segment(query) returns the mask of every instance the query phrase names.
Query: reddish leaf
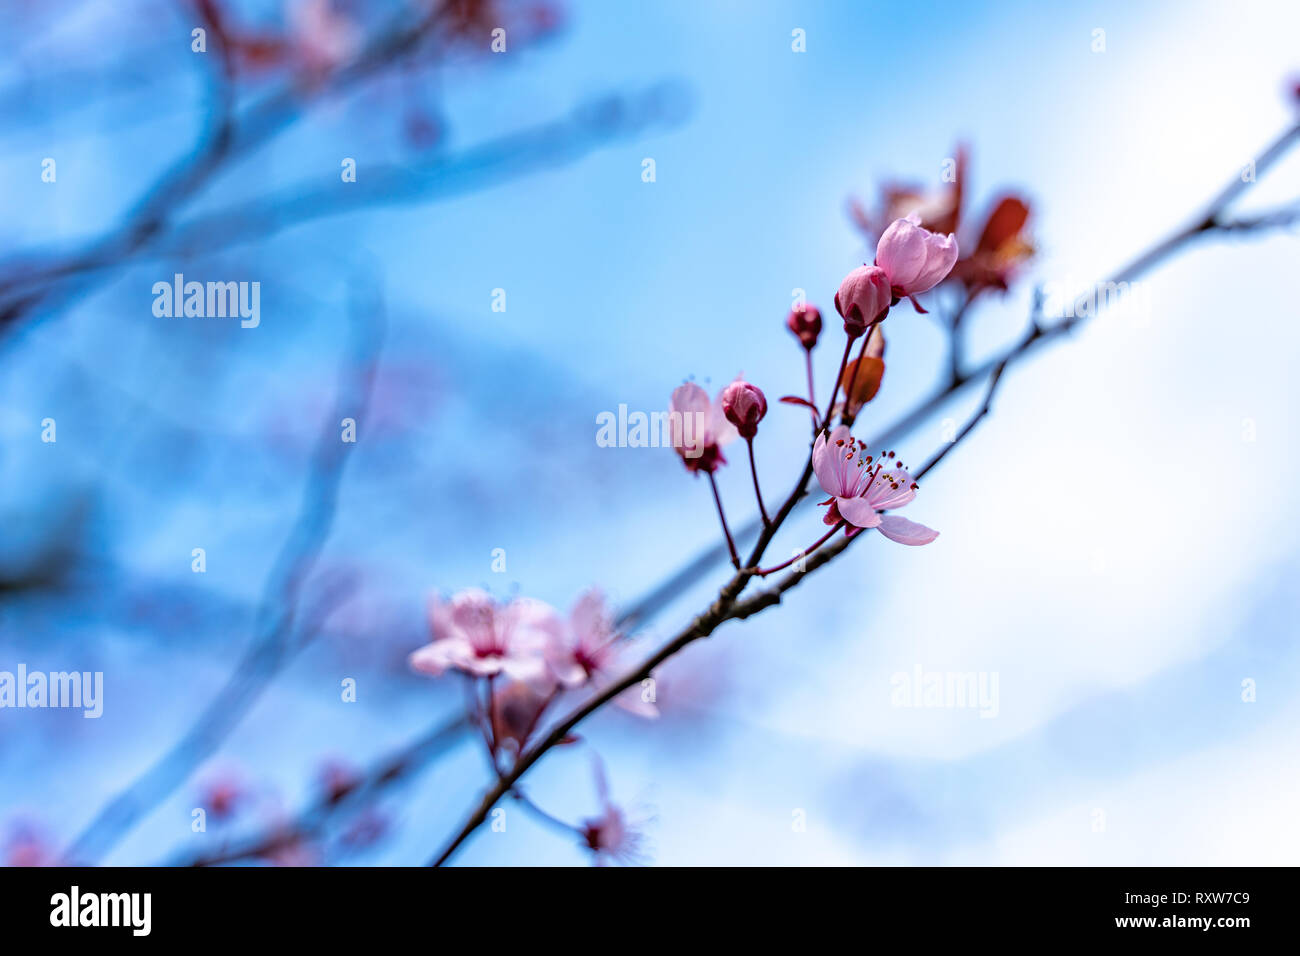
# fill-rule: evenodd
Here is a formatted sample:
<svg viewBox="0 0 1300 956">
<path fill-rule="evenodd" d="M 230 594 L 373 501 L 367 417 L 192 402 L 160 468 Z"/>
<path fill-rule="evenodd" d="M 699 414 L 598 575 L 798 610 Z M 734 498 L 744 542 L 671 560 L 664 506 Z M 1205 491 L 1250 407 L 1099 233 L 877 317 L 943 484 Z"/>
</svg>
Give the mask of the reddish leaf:
<svg viewBox="0 0 1300 956">
<path fill-rule="evenodd" d="M 848 414 L 853 415 L 874 398 L 880 387 L 886 365 L 882 359 L 866 355 L 862 360 L 861 371 L 858 371 L 858 360 L 854 359 L 846 367 L 841 382 L 841 387 L 847 393 L 852 381 L 853 395 L 846 398 Z"/>
<path fill-rule="evenodd" d="M 780 402 L 794 405 L 798 405 L 806 407 L 816 411 L 816 407 L 806 399 L 796 396 L 785 396 L 779 399 Z"/>
<path fill-rule="evenodd" d="M 977 245 L 976 253 L 995 251 L 1006 242 L 1018 236 L 1026 224 L 1029 214 L 1029 208 L 1025 202 L 1014 196 L 1005 196 L 996 204 L 988 219 Z"/>
</svg>

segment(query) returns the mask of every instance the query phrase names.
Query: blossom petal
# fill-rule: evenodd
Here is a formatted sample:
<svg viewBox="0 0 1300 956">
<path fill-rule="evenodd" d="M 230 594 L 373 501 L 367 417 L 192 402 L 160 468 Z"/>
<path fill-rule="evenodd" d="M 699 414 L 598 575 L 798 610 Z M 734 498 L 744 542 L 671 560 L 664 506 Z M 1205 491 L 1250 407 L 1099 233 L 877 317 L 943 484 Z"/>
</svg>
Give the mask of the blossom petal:
<svg viewBox="0 0 1300 956">
<path fill-rule="evenodd" d="M 851 524 L 860 528 L 873 528 L 881 524 L 881 516 L 876 513 L 876 509 L 867 499 L 860 497 L 853 498 L 837 498 L 836 503 L 840 515 Z"/>
<path fill-rule="evenodd" d="M 463 659 L 463 653 L 469 650 L 467 641 L 462 638 L 453 637 L 447 639 L 437 640 L 416 650 L 409 655 L 408 662 L 412 669 L 420 673 L 434 677 L 441 676 L 447 669 L 458 666 L 458 660 Z"/>
<path fill-rule="evenodd" d="M 496 672 L 503 672 L 508 677 L 527 684 L 536 691 L 544 693 L 550 690 L 555 684 L 544 657 L 537 655 L 514 655 L 502 658 L 494 657 L 482 659 L 496 663 L 496 671 L 482 671 L 484 676 Z"/>
<path fill-rule="evenodd" d="M 876 264 L 885 270 L 893 286 L 897 289 L 909 289 L 927 262 L 926 234 L 919 225 L 907 219 L 900 219 L 892 223 L 881 236 L 877 247 Z"/>
<path fill-rule="evenodd" d="M 958 258 L 958 246 L 955 237 L 930 235 L 927 240 L 927 260 L 925 266 L 915 278 L 909 290 L 909 294 L 914 295 L 927 291 L 935 286 L 950 273 Z"/>
<path fill-rule="evenodd" d="M 917 546 L 928 544 L 933 541 L 939 536 L 939 532 L 897 515 L 886 515 L 881 518 L 879 525 L 879 532 L 891 540 L 904 545 Z"/>
<path fill-rule="evenodd" d="M 707 434 L 710 424 L 711 406 L 707 392 L 695 383 L 686 383 L 671 392 L 669 423 L 672 446 L 680 452 L 701 450 L 708 443 Z"/>
<path fill-rule="evenodd" d="M 570 614 L 570 625 L 576 643 L 595 642 L 603 640 L 610 634 L 613 628 L 606 607 L 605 597 L 599 589 L 593 588 L 582 594 L 573 607 Z"/>
<path fill-rule="evenodd" d="M 842 453 L 837 442 L 848 442 L 850 433 L 848 426 L 840 425 L 832 431 L 828 439 L 824 432 L 819 433 L 814 445 L 813 456 L 814 471 L 820 484 L 827 494 L 835 496 L 844 493 L 841 477 L 842 471 L 839 467 L 839 459 Z"/>
<path fill-rule="evenodd" d="M 682 413 L 708 413 L 710 404 L 707 392 L 697 384 L 688 382 L 677 388 L 671 393 L 670 410 Z"/>
<path fill-rule="evenodd" d="M 588 676 L 586 669 L 570 656 L 564 656 L 557 653 L 548 657 L 547 662 L 552 675 L 558 683 L 567 688 L 576 688 L 586 683 Z"/>
</svg>

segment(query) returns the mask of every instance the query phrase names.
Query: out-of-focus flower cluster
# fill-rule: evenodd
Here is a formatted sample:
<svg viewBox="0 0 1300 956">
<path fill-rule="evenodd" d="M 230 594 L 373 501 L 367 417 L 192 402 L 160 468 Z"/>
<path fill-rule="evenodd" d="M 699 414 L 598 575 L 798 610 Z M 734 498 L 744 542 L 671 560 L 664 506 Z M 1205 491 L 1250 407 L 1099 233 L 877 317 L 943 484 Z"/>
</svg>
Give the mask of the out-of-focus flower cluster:
<svg viewBox="0 0 1300 956">
<path fill-rule="evenodd" d="M 409 655 L 412 669 L 431 678 L 458 673 L 469 679 L 473 690 L 468 717 L 480 729 L 492 764 L 500 771 L 538 736 L 550 708 L 567 692 L 588 688 L 599 692 L 620 677 L 619 666 L 630 643 L 615 625 L 603 595 L 595 589 L 581 595 L 566 617 L 545 602 L 521 596 L 502 602 L 481 589 L 466 589 L 447 599 L 435 598 L 430 606 L 429 619 L 432 641 Z M 602 772 L 598 776 L 604 815 L 571 828 L 599 862 L 635 862 L 641 837 L 622 810 L 608 800 Z M 616 695 L 613 703 L 639 716 L 653 719 L 659 715 L 653 677 Z"/>
<path fill-rule="evenodd" d="M 285 76 L 304 92 L 322 89 L 338 72 L 360 62 L 371 49 L 378 53 L 365 68 L 385 60 L 381 41 L 394 24 L 383 5 L 344 0 L 285 0 L 276 17 L 251 21 L 233 0 L 192 0 L 205 36 L 202 43 L 221 55 L 229 79 L 247 84 Z M 439 67 L 449 55 L 486 56 L 533 45 L 554 36 L 565 22 L 560 6 L 547 0 L 414 0 L 406 5 L 418 32 L 398 44 L 413 53 L 395 83 L 384 83 L 384 97 L 399 100 L 403 111 L 403 131 L 408 144 L 422 149 L 434 146 L 444 139 L 444 120 L 436 104 L 429 102 L 419 72 Z"/>
<path fill-rule="evenodd" d="M 506 686 L 497 700 L 507 702 L 498 716 L 511 741 L 521 745 L 520 733 L 558 693 L 589 685 L 601 687 L 617 676 L 618 663 L 628 644 L 614 626 L 602 593 L 591 590 L 578 599 L 567 618 L 544 602 L 521 597 L 502 603 L 483 590 L 467 589 L 446 600 L 434 599 L 430 609 L 431 642 L 410 655 L 412 669 L 434 678 L 454 670 L 475 678 L 504 679 Z M 659 715 L 652 696 L 630 691 L 616 698 L 617 702 L 634 712 L 650 718 Z"/>
</svg>

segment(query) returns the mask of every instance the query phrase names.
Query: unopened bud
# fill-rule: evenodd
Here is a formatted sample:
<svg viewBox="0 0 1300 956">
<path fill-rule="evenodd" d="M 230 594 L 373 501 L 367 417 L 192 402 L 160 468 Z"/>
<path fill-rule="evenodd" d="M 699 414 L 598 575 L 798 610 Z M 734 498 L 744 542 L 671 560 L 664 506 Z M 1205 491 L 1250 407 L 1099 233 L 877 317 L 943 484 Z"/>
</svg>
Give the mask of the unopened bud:
<svg viewBox="0 0 1300 956">
<path fill-rule="evenodd" d="M 885 270 L 879 267 L 863 265 L 853 270 L 845 277 L 835 297 L 835 303 L 837 310 L 844 320 L 845 333 L 852 339 L 862 335 L 868 326 L 880 320 L 888 310 L 892 301 L 890 282 Z"/>
<path fill-rule="evenodd" d="M 786 322 L 787 327 L 800 341 L 803 348 L 810 351 L 815 347 L 822 328 L 822 320 L 820 312 L 815 306 L 805 305 L 791 310 Z"/>
<path fill-rule="evenodd" d="M 724 414 L 728 421 L 736 427 L 741 437 L 752 438 L 756 433 L 758 424 L 766 414 L 767 404 L 763 391 L 753 384 L 737 379 L 724 389 L 721 396 L 721 404 Z"/>
</svg>

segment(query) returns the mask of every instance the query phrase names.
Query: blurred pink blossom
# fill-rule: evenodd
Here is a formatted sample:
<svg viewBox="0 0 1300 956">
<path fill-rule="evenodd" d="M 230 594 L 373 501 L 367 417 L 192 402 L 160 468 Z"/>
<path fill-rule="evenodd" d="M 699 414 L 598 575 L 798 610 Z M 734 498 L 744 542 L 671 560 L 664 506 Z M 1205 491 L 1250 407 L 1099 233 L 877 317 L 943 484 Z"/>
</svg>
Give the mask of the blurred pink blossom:
<svg viewBox="0 0 1300 956">
<path fill-rule="evenodd" d="M 416 671 L 432 676 L 440 676 L 449 669 L 457 669 L 474 676 L 491 677 L 500 674 L 519 680 L 538 682 L 547 678 L 544 656 L 545 647 L 559 632 L 562 624 L 556 611 L 542 602 L 519 597 L 503 605 L 480 589 L 468 589 L 457 594 L 449 601 L 433 600 L 430 613 L 433 642 L 410 654 L 409 663 Z"/>
<path fill-rule="evenodd" d="M 626 865 L 638 865 L 645 862 L 643 851 L 643 838 L 638 825 L 633 823 L 623 809 L 613 803 L 610 797 L 603 767 L 598 760 L 595 766 L 596 787 L 602 807 L 601 815 L 584 821 L 582 831 L 587 847 L 593 852 L 593 864 L 600 866 L 612 863 Z"/>
<path fill-rule="evenodd" d="M 722 446 L 734 440 L 738 435 L 736 428 L 728 421 L 722 408 L 720 392 L 717 400 L 711 402 L 706 391 L 695 383 L 686 383 L 673 391 L 670 404 L 670 430 L 673 447 L 681 456 L 687 469 L 695 473 L 702 471 L 711 473 L 727 462 L 721 451 Z"/>
<path fill-rule="evenodd" d="M 606 685 L 618 677 L 618 664 L 628 644 L 616 630 L 603 594 L 596 588 L 582 595 L 574 605 L 566 628 L 558 638 L 551 641 L 547 649 L 547 663 L 559 686 L 570 689 L 590 684 L 597 687 Z M 616 697 L 613 703 L 639 716 L 654 718 L 660 714 L 653 700 L 646 700 L 639 686 L 634 686 Z"/>
</svg>

